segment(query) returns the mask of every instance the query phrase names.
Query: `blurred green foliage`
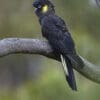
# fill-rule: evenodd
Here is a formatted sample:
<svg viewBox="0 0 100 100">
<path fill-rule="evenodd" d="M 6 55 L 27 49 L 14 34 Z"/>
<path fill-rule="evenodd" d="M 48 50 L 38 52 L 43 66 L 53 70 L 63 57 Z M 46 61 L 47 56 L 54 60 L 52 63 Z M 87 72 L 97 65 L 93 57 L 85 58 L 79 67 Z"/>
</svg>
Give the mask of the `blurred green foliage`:
<svg viewBox="0 0 100 100">
<path fill-rule="evenodd" d="M 100 85 L 99 85 L 88 80 L 76 72 L 75 74 L 77 80 L 78 92 L 74 92 L 71 90 L 66 82 L 61 65 L 59 62 L 43 57 L 39 56 L 27 55 L 23 55 L 19 54 L 21 55 L 12 55 L 4 58 L 0 58 L 0 100 L 56 100 L 54 99 L 61 100 L 99 100 L 100 96 L 99 93 L 100 89 Z M 100 39 L 100 9 L 96 6 L 95 1 L 91 0 L 51 0 L 54 2 L 56 11 L 58 15 L 62 17 L 66 22 L 74 40 L 76 45 L 76 48 L 79 54 L 86 58 L 90 61 L 98 65 L 100 65 L 100 43 L 99 45 Z M 41 34 L 40 26 L 38 22 L 38 20 L 35 14 L 33 13 L 34 9 L 32 5 L 33 0 L 0 0 L 0 39 L 11 37 L 35 38 L 42 38 Z"/>
</svg>

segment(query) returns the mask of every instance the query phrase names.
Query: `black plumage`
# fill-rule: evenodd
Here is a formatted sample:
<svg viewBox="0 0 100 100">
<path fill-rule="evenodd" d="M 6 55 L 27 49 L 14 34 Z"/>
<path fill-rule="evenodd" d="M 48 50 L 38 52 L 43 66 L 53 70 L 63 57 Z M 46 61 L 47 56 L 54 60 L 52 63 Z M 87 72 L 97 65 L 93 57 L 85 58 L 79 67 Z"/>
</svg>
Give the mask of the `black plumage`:
<svg viewBox="0 0 100 100">
<path fill-rule="evenodd" d="M 67 80 L 69 85 L 72 89 L 73 90 L 77 90 L 77 88 L 74 74 L 73 69 L 73 65 L 77 65 L 81 67 L 84 65 L 83 62 L 80 57 L 76 54 L 75 45 L 70 33 L 69 32 L 64 21 L 65 20 L 63 20 L 55 14 L 55 12 L 54 5 L 48 0 L 35 0 L 33 4 L 33 5 L 36 9 L 35 14 L 39 17 L 39 21 L 41 26 L 43 38 L 44 36 L 49 42 L 55 53 L 58 54 L 61 59 L 61 60 L 63 64 L 63 68 L 66 76 L 66 80 Z M 45 7 L 44 10 L 43 12 L 43 7 Z M 67 70 L 68 68 L 68 72 Z"/>
</svg>

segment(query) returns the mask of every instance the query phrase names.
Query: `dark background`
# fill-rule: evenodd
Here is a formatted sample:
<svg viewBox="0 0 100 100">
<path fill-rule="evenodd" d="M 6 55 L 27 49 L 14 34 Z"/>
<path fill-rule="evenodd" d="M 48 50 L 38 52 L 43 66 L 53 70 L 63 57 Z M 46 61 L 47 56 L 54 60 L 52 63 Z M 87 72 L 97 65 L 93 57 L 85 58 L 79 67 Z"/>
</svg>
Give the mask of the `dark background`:
<svg viewBox="0 0 100 100">
<path fill-rule="evenodd" d="M 0 100 L 99 100 L 100 96 L 100 85 L 97 84 L 88 80 L 81 75 L 75 71 L 76 79 L 77 80 L 78 92 L 74 92 L 71 90 L 66 82 L 62 68 L 62 65 L 58 62 L 39 55 L 26 55 L 18 54 L 16 55 L 12 55 L 2 58 L 0 58 Z M 51 0 L 54 2 L 57 14 L 63 18 L 66 22 L 74 40 L 76 45 L 77 52 L 82 56 L 89 60 L 91 62 L 97 65 L 100 65 L 100 12 L 100 8 L 98 8 L 95 2 L 95 0 Z M 42 38 L 41 33 L 40 26 L 38 22 L 38 20 L 35 14 L 33 13 L 34 9 L 32 5 L 33 0 L 0 0 L 0 39 L 12 37 L 33 38 Z"/>
</svg>

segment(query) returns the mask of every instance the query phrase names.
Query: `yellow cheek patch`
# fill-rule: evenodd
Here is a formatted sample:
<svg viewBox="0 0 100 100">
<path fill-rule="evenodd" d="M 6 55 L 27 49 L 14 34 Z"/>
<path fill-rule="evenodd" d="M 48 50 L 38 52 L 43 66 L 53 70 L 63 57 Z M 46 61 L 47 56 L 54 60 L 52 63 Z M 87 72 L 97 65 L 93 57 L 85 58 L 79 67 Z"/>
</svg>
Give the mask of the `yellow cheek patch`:
<svg viewBox="0 0 100 100">
<path fill-rule="evenodd" d="M 48 5 L 44 5 L 42 9 L 42 12 L 45 13 L 48 11 Z"/>
</svg>

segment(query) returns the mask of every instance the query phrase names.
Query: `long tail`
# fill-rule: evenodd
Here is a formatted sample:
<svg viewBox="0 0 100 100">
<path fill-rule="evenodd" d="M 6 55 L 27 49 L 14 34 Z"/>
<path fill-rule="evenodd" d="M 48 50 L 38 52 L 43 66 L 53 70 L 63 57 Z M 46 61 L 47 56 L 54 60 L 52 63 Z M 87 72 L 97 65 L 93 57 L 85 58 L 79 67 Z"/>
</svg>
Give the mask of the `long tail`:
<svg viewBox="0 0 100 100">
<path fill-rule="evenodd" d="M 72 66 L 70 59 L 63 55 L 61 55 L 61 59 L 63 66 L 63 67 L 65 73 L 66 79 L 69 85 L 72 89 L 73 90 L 77 91 L 77 88 L 74 74 Z"/>
<path fill-rule="evenodd" d="M 83 68 L 84 67 L 84 63 L 82 59 L 76 54 L 68 54 L 67 57 L 70 61 L 73 66 L 75 66 L 75 65 L 79 67 L 79 68 Z"/>
</svg>

